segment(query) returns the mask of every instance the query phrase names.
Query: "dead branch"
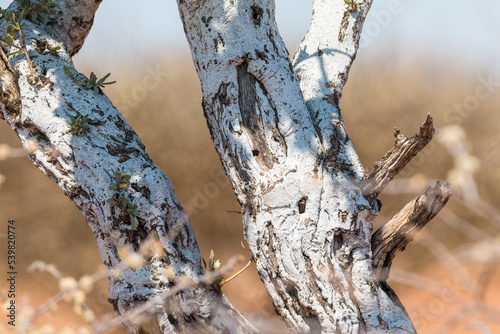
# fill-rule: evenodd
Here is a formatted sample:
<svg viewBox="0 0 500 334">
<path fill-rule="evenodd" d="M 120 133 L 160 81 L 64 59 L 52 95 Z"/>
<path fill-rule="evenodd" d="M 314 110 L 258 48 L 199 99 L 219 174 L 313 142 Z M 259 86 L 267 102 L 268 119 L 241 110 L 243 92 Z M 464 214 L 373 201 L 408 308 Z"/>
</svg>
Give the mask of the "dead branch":
<svg viewBox="0 0 500 334">
<path fill-rule="evenodd" d="M 419 231 L 444 207 L 451 195 L 449 184 L 444 184 L 438 180 L 434 188 L 429 187 L 424 194 L 416 198 L 409 203 L 389 221 L 378 229 L 372 236 L 371 240 L 372 244 L 373 260 L 374 273 L 378 281 L 385 282 L 389 275 L 391 265 L 397 251 L 403 251 L 408 243 L 412 240 L 414 235 Z"/>
<path fill-rule="evenodd" d="M 420 128 L 420 132 L 409 138 L 400 133 L 399 129 L 394 129 L 395 143 L 393 148 L 385 154 L 383 158 L 374 164 L 374 168 L 360 183 L 360 187 L 365 198 L 372 204 L 376 198 L 385 187 L 411 160 L 416 155 L 430 142 L 433 137 L 435 131 L 432 118 L 429 113 L 425 122 Z"/>
</svg>

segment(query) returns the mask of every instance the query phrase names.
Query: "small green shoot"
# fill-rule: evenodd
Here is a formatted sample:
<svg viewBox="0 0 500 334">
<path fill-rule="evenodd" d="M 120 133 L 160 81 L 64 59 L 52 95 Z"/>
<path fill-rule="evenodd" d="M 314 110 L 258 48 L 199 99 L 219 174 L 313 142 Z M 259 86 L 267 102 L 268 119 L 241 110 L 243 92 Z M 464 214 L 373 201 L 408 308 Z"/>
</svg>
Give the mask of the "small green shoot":
<svg viewBox="0 0 500 334">
<path fill-rule="evenodd" d="M 92 71 L 90 75 L 90 80 L 86 82 L 86 88 L 91 89 L 93 89 L 95 93 L 99 93 L 99 88 L 104 88 L 106 84 L 107 85 L 110 85 L 116 83 L 116 81 L 109 82 L 105 82 L 105 81 L 110 75 L 110 73 L 106 74 L 102 79 L 97 80 L 96 76 Z"/>
<path fill-rule="evenodd" d="M 219 260 L 217 259 L 216 261 L 215 258 L 214 252 L 215 251 L 211 250 L 209 257 L 208 267 L 207 264 L 204 258 L 202 258 L 203 264 L 203 268 L 212 272 L 215 272 L 220 268 L 221 264 Z"/>
<path fill-rule="evenodd" d="M 72 78 L 75 83 L 79 85 L 83 85 L 85 81 L 81 79 L 76 79 L 76 76 L 71 72 L 67 66 L 64 66 L 64 70 L 67 75 L 71 78 Z"/>
<path fill-rule="evenodd" d="M 105 82 L 105 80 L 110 76 L 110 72 L 101 79 L 98 79 L 94 72 L 91 72 L 90 77 L 90 79 L 77 79 L 75 75 L 70 71 L 68 67 L 64 66 L 64 69 L 67 75 L 71 78 L 72 78 L 75 83 L 88 89 L 92 89 L 95 93 L 99 93 L 99 88 L 104 88 L 106 84 L 107 85 L 110 85 L 116 83 L 116 81 L 109 82 Z"/>
<path fill-rule="evenodd" d="M 131 175 L 127 174 L 125 174 L 125 175 L 120 172 L 116 172 L 112 169 L 111 168 L 112 176 L 105 168 L 104 170 L 106 173 L 111 179 L 112 183 L 110 187 L 108 188 L 111 190 L 116 190 L 120 192 L 129 188 L 129 182 L 131 178 Z"/>
<path fill-rule="evenodd" d="M 205 271 L 207 270 L 213 274 L 215 274 L 220 267 L 221 265 L 220 261 L 217 259 L 216 261 L 215 258 L 214 251 L 212 250 L 211 249 L 209 257 L 208 266 L 204 258 L 202 256 L 203 267 Z M 212 278 L 212 284 L 215 286 L 221 286 L 219 285 L 222 279 L 222 276 L 217 276 Z"/>
<path fill-rule="evenodd" d="M 21 32 L 21 22 L 18 15 L 11 11 L 6 11 L 0 8 L 0 14 L 3 14 L 3 19 L 7 21 L 10 24 L 6 28 L 6 35 L 1 37 L 1 40 L 3 43 L 5 45 L 17 48 L 23 50 L 15 43 L 17 38 L 18 33 Z"/>
<path fill-rule="evenodd" d="M 74 116 L 70 116 L 70 120 L 67 120 L 69 124 L 68 125 L 70 129 L 70 132 L 78 136 L 82 136 L 89 128 L 87 117 L 88 116 L 84 116 L 82 117 L 81 115 L 76 118 Z"/>
<path fill-rule="evenodd" d="M 135 217 L 138 213 L 137 209 L 126 197 L 115 194 L 112 198 L 108 199 L 107 202 L 112 207 L 117 207 L 124 211 L 128 213 L 131 221 L 131 229 L 134 230 L 135 228 Z"/>
<path fill-rule="evenodd" d="M 350 13 L 355 12 L 359 9 L 364 7 L 367 5 L 364 3 L 357 3 L 356 0 L 344 0 L 344 2 L 348 5 L 348 9 Z"/>
<path fill-rule="evenodd" d="M 137 208 L 124 196 L 119 196 L 119 194 L 115 194 L 112 198 L 108 199 L 107 202 L 112 207 L 117 207 L 124 211 L 128 213 L 131 221 L 131 229 L 134 230 L 135 228 L 135 217 L 138 213 Z M 127 174 L 123 174 L 120 172 L 116 172 L 111 168 L 111 173 L 103 168 L 106 174 L 110 177 L 111 181 L 111 185 L 109 187 L 110 190 L 114 190 L 120 192 L 129 189 L 129 183 L 132 175 Z"/>
</svg>

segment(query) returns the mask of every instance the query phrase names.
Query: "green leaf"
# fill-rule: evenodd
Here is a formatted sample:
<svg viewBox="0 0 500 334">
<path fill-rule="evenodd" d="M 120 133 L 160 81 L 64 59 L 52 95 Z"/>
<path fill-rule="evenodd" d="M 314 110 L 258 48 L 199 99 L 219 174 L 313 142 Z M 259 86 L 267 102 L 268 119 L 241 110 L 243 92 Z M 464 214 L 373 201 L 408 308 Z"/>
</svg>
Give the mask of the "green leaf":
<svg viewBox="0 0 500 334">
<path fill-rule="evenodd" d="M 112 178 L 112 177 L 108 171 L 104 168 L 103 169 L 107 175 L 111 178 Z"/>
<path fill-rule="evenodd" d="M 9 56 L 18 54 L 23 53 L 23 50 L 17 50 L 19 51 L 10 52 L 12 53 L 7 53 L 6 56 Z"/>
<path fill-rule="evenodd" d="M 129 215 L 131 222 L 131 229 L 134 230 L 135 230 L 135 220 L 133 216 L 131 215 Z"/>
<path fill-rule="evenodd" d="M 19 12 L 18 12 L 17 16 L 17 20 L 20 21 L 25 18 L 26 10 L 30 7 L 25 7 Z"/>
<path fill-rule="evenodd" d="M 128 199 L 124 197 L 120 197 L 119 199 L 120 205 L 122 208 L 126 208 L 128 205 Z"/>
<path fill-rule="evenodd" d="M 109 204 L 113 206 L 116 206 L 117 204 L 116 200 L 112 199 L 108 199 L 107 202 Z"/>
<path fill-rule="evenodd" d="M 67 66 L 65 66 L 63 67 L 66 74 L 72 78 L 73 78 L 73 74 L 69 69 Z"/>
<path fill-rule="evenodd" d="M 101 80 L 103 83 L 110 75 L 110 73 L 109 73 L 105 75 Z"/>
</svg>

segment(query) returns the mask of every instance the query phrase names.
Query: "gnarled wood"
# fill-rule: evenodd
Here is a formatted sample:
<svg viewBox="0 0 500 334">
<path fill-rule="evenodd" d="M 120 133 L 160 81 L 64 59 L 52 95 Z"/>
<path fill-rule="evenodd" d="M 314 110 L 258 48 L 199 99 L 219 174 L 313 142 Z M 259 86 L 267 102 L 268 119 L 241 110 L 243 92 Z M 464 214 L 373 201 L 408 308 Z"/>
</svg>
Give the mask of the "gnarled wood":
<svg viewBox="0 0 500 334">
<path fill-rule="evenodd" d="M 372 245 L 374 273 L 378 281 L 385 283 L 388 278 L 392 262 L 398 251 L 403 251 L 407 245 L 420 230 L 444 207 L 451 196 L 450 185 L 438 181 L 434 188 L 429 187 L 424 194 L 416 198 L 410 202 L 399 212 L 372 235 Z"/>
<path fill-rule="evenodd" d="M 3 50 L 0 47 L 0 80 L 1 84 L 0 91 L 0 102 L 8 109 L 3 111 L 5 112 L 0 112 L 0 118 L 5 119 L 4 113 L 14 114 L 18 114 L 21 109 L 21 99 L 19 87 L 18 83 L 19 75 L 13 68 Z"/>
<path fill-rule="evenodd" d="M 47 20 L 40 17 L 36 23 L 37 27 L 51 36 L 56 40 L 63 43 L 70 56 L 75 55 L 81 48 L 93 24 L 95 14 L 102 0 L 54 0 L 57 5 L 56 13 Z M 20 7 L 19 3 L 13 1 L 7 9 L 15 11 Z"/>
<path fill-rule="evenodd" d="M 429 113 L 426 120 L 420 128 L 420 132 L 413 137 L 409 138 L 400 133 L 398 129 L 394 130 L 395 144 L 393 148 L 385 154 L 381 161 L 376 162 L 373 169 L 360 183 L 360 187 L 365 197 L 372 204 L 377 196 L 384 188 L 411 160 L 419 152 L 432 140 L 435 131 L 432 118 Z"/>
</svg>

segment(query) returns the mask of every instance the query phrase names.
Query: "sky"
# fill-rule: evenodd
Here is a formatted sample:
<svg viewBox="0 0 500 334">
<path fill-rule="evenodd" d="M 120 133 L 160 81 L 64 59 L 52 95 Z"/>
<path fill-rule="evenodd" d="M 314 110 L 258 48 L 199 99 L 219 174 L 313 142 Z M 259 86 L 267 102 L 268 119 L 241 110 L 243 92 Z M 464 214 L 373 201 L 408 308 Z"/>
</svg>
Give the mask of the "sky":
<svg viewBox="0 0 500 334">
<path fill-rule="evenodd" d="M 458 60 L 470 71 L 485 70 L 500 73 L 500 0 L 375 0 L 364 27 L 358 59 L 369 59 L 375 55 L 382 56 L 389 53 L 394 54 L 403 59 L 412 59 L 419 57 L 444 61 L 448 59 Z M 151 57 L 160 53 L 166 54 L 189 53 L 189 49 L 184 35 L 175 0 L 104 0 L 97 13 L 93 28 L 83 48 L 75 58 L 75 64 L 86 61 L 111 66 L 117 66 L 123 62 L 128 63 L 140 57 Z M 312 0 L 276 0 L 276 14 L 281 33 L 291 53 L 295 51 L 298 44 L 307 30 L 311 14 Z M 0 0 L 0 7 L 5 8 L 11 1 Z"/>
</svg>

